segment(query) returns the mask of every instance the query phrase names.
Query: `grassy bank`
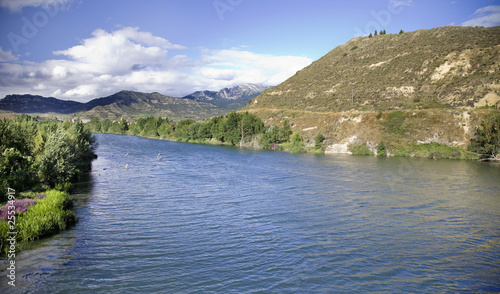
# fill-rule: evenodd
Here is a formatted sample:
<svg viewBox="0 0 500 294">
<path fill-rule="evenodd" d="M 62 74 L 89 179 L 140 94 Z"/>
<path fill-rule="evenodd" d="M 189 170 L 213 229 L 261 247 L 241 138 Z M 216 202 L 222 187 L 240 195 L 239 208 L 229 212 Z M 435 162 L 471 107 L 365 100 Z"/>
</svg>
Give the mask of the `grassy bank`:
<svg viewBox="0 0 500 294">
<path fill-rule="evenodd" d="M 2 213 L 0 219 L 0 256 L 7 256 L 18 251 L 20 245 L 48 236 L 63 230 L 77 221 L 74 213 L 70 209 L 72 202 L 69 197 L 68 193 L 55 190 L 49 190 L 40 194 L 36 194 L 32 192 L 23 194 L 17 199 L 2 205 Z M 15 248 L 12 252 L 10 244 L 14 243 L 7 239 L 15 235 Z M 9 211 L 17 211 L 14 215 L 10 215 L 10 222 L 9 219 Z"/>
<path fill-rule="evenodd" d="M 109 128 L 106 123 L 94 119 L 90 124 L 91 132 L 127 134 L 150 138 L 159 138 L 174 141 L 218 145 L 228 145 L 258 149 L 286 151 L 296 153 L 351 153 L 357 155 L 369 155 L 411 157 L 425 157 L 437 159 L 469 159 L 494 158 L 499 154 L 500 148 L 499 142 L 500 116 L 499 111 L 492 109 L 432 109 L 403 111 L 399 110 L 383 112 L 361 112 L 357 111 L 338 113 L 262 109 L 251 112 L 232 112 L 225 116 L 209 118 L 199 122 L 192 120 L 185 120 L 175 123 L 171 122 L 166 118 L 143 117 L 136 122 L 114 122 L 114 127 Z"/>
</svg>

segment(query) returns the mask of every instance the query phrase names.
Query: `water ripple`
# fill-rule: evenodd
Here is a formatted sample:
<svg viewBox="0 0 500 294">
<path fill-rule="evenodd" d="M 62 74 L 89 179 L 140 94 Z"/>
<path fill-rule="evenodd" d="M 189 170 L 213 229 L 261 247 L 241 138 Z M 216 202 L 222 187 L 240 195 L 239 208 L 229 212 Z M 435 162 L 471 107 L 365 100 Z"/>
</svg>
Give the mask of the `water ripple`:
<svg viewBox="0 0 500 294">
<path fill-rule="evenodd" d="M 305 293 L 500 292 L 500 203 L 499 170 L 496 166 L 475 162 L 416 160 L 402 168 L 400 159 L 381 159 L 369 157 L 336 157 L 266 152 L 150 140 L 127 136 L 97 135 L 100 145 L 90 180 L 81 195 L 75 195 L 75 208 L 80 220 L 74 229 L 38 243 L 20 255 L 20 287 L 14 293 Z M 160 162 L 155 159 L 159 152 L 164 157 Z M 129 163 L 129 170 L 116 168 Z"/>
</svg>

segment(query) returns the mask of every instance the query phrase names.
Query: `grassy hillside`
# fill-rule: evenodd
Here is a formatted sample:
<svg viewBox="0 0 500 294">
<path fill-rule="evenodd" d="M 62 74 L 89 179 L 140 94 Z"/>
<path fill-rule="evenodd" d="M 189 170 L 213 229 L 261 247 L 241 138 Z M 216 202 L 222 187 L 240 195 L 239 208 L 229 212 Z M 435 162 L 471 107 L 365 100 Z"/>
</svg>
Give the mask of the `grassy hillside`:
<svg viewBox="0 0 500 294">
<path fill-rule="evenodd" d="M 280 125 L 285 118 L 289 120 L 293 130 L 299 132 L 310 141 L 320 132 L 325 135 L 330 152 L 343 152 L 355 145 L 365 145 L 373 151 L 381 141 L 387 142 L 395 150 L 415 148 L 418 144 L 435 143 L 466 147 L 482 117 L 494 112 L 500 100 L 500 27 L 489 28 L 475 27 L 442 27 L 429 30 L 421 30 L 409 33 L 356 38 L 336 48 L 283 83 L 266 91 L 252 100 L 243 110 L 256 114 L 262 118 L 266 124 Z"/>
<path fill-rule="evenodd" d="M 373 111 L 399 109 L 421 109 L 450 107 L 481 106 L 494 104 L 500 100 L 500 27 L 489 28 L 475 27 L 442 27 L 429 30 L 421 30 L 408 33 L 356 38 L 336 48 L 280 85 L 267 90 L 261 95 L 250 102 L 246 109 L 267 108 L 335 112 L 353 110 Z"/>
<path fill-rule="evenodd" d="M 199 102 L 187 99 L 177 98 L 162 95 L 158 93 L 142 93 L 130 91 L 122 91 L 108 97 L 93 100 L 87 104 L 89 110 L 84 112 L 78 113 L 81 117 L 95 117 L 114 119 L 123 118 L 135 118 L 153 115 L 177 119 L 184 118 L 199 119 L 221 114 L 226 111 L 211 104 Z"/>
</svg>

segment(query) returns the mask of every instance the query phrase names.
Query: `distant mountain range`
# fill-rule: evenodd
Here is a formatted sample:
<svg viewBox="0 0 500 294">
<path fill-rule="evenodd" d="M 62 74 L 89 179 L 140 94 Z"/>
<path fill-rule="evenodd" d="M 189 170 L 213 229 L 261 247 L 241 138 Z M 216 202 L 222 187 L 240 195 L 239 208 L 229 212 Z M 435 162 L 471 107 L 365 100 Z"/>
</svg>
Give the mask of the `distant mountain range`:
<svg viewBox="0 0 500 294">
<path fill-rule="evenodd" d="M 249 100 L 258 96 L 264 91 L 271 87 L 258 84 L 243 84 L 235 87 L 221 89 L 220 91 L 198 91 L 184 97 L 183 98 L 194 100 L 196 101 L 210 103 L 217 106 L 222 107 L 236 109 L 242 108 L 247 104 Z"/>
<path fill-rule="evenodd" d="M 121 91 L 107 97 L 94 99 L 86 103 L 56 99 L 52 97 L 45 97 L 34 95 L 8 95 L 0 101 L 0 110 L 18 113 L 44 114 L 49 113 L 70 115 L 74 114 L 82 117 L 90 117 L 97 116 L 103 118 L 139 117 L 147 115 L 164 116 L 181 119 L 188 118 L 198 119 L 226 113 L 240 108 L 247 104 L 249 100 L 257 96 L 268 87 L 252 84 L 246 84 L 230 88 L 225 88 L 218 92 L 212 91 L 199 91 L 182 98 L 178 98 L 167 96 L 157 93 L 145 93 L 129 91 Z"/>
</svg>

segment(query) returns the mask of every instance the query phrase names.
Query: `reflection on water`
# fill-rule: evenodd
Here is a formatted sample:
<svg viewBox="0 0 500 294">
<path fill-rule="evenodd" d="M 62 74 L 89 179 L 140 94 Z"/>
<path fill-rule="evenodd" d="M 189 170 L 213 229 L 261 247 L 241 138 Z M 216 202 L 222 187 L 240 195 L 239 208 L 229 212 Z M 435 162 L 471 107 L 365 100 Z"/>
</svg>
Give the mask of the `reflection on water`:
<svg viewBox="0 0 500 294">
<path fill-rule="evenodd" d="M 500 292 L 499 266 L 500 248 L 500 167 L 494 164 L 464 161 L 315 155 L 257 151 L 150 140 L 127 136 L 97 135 L 100 145 L 90 178 L 76 188 L 75 208 L 79 221 L 74 228 L 54 237 L 40 241 L 19 256 L 18 292 L 55 293 L 83 292 L 100 293 L 204 293 L 208 292 L 227 293 L 276 292 L 280 293 L 371 292 Z M 4 290 L 4 277 L 0 277 L 0 290 Z M 128 163 L 129 169 L 118 169 Z"/>
</svg>

